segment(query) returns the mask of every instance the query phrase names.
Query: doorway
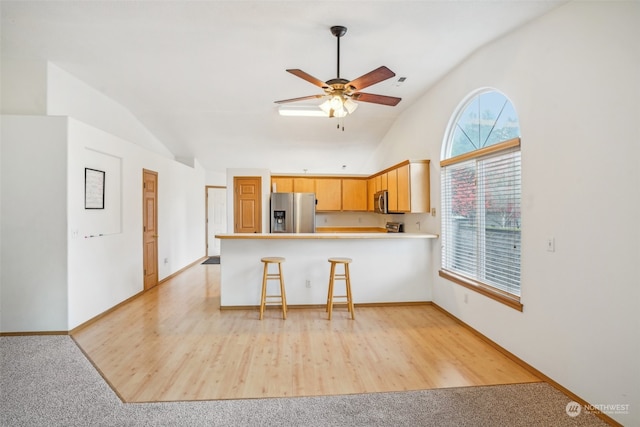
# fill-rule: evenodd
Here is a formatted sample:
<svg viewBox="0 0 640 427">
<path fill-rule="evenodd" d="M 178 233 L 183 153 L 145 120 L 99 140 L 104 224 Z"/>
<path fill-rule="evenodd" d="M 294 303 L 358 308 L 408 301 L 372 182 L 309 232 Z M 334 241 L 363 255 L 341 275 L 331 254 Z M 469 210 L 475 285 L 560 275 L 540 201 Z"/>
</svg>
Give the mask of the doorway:
<svg viewBox="0 0 640 427">
<path fill-rule="evenodd" d="M 143 169 L 143 248 L 144 290 L 150 289 L 158 284 L 158 239 L 157 216 L 158 178 L 158 173 L 153 171 Z"/>
<path fill-rule="evenodd" d="M 220 255 L 220 239 L 215 238 L 216 234 L 226 233 L 227 222 L 226 207 L 226 187 L 210 186 L 206 186 L 206 204 L 207 208 L 206 215 L 206 238 L 207 256 L 213 256 Z"/>
<path fill-rule="evenodd" d="M 234 233 L 262 233 L 262 177 L 234 177 Z"/>
</svg>

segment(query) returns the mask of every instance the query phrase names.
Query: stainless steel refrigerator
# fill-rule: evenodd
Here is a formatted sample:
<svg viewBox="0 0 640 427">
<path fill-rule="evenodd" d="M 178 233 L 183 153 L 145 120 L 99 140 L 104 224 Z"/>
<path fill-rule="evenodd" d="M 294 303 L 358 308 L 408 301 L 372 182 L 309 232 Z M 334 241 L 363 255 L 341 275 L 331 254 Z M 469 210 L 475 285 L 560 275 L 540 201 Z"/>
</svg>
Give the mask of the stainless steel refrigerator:
<svg viewBox="0 0 640 427">
<path fill-rule="evenodd" d="M 316 200 L 315 193 L 271 193 L 271 213 L 270 217 L 271 221 L 271 233 L 315 233 L 315 216 Z"/>
</svg>

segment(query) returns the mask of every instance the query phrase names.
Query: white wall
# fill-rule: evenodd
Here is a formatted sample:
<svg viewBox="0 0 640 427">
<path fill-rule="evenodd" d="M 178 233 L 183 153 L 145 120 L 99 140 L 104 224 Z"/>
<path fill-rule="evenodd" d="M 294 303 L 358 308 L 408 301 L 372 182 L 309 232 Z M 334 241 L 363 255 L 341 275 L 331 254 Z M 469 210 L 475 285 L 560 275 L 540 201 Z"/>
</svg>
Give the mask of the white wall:
<svg viewBox="0 0 640 427">
<path fill-rule="evenodd" d="M 158 242 L 159 278 L 163 279 L 205 255 L 205 171 L 194 158 L 192 167 L 175 161 L 153 146 L 153 141 L 128 111 L 102 94 L 55 66 L 49 66 L 47 90 L 50 110 L 62 115 L 81 115 L 82 119 L 63 117 L 29 116 L 2 116 L 2 246 L 0 294 L 0 332 L 18 332 L 70 330 L 143 290 L 142 241 L 142 169 L 149 169 L 159 173 L 158 217 L 159 237 Z M 105 210 L 84 210 L 84 171 L 87 167 L 106 171 Z M 4 73 L 12 67 L 2 63 L 3 83 L 28 88 L 31 81 L 40 89 L 40 72 Z M 27 107 L 11 97 L 4 98 L 10 101 L 2 111 L 23 114 Z M 29 71 L 39 69 L 36 63 Z M 35 104 L 29 113 L 37 112 Z"/>
<path fill-rule="evenodd" d="M 67 122 L 65 118 L 25 116 L 1 116 L 1 193 L 2 198 L 0 272 L 0 332 L 20 331 L 25 332 L 46 330 L 51 331 L 67 331 L 67 282 L 66 169 L 67 165 L 66 152 Z"/>
<path fill-rule="evenodd" d="M 0 63 L 1 70 L 0 75 L 0 114 L 43 115 L 46 113 L 47 96 L 46 91 L 47 81 L 46 62 L 43 60 L 21 60 L 14 58 L 9 58 L 2 56 Z"/>
<path fill-rule="evenodd" d="M 440 278 L 435 269 L 432 274 L 434 302 L 590 403 L 595 404 L 630 404 L 629 414 L 609 414 L 624 425 L 640 425 L 640 368 L 640 323 L 636 308 L 640 300 L 640 228 L 637 224 L 640 213 L 640 102 L 640 52 L 637 41 L 640 37 L 640 2 L 572 2 L 476 52 L 442 80 L 398 120 L 374 157 L 378 168 L 403 157 L 432 158 L 432 206 L 440 207 L 440 182 L 438 161 L 447 124 L 459 102 L 478 87 L 496 87 L 512 99 L 520 119 L 522 135 L 523 198 L 522 203 L 522 291 L 523 313 L 516 311 Z M 546 252 L 545 238 L 555 236 L 556 252 Z M 440 234 L 439 222 L 433 222 L 429 231 Z M 435 252 L 433 265 L 440 266 L 440 254 Z"/>
<path fill-rule="evenodd" d="M 115 101 L 59 67 L 51 63 L 47 63 L 46 75 L 47 79 L 47 114 L 70 116 L 120 137 L 153 152 L 169 158 L 174 157 L 170 151 L 152 134 L 148 131 L 130 111 Z"/>
<path fill-rule="evenodd" d="M 145 150 L 136 145 L 76 120 L 69 119 L 69 204 L 68 211 L 69 237 L 69 329 L 73 328 L 143 290 L 142 235 L 142 169 L 158 171 L 158 243 L 159 279 L 164 278 L 205 255 L 204 226 L 204 170 L 200 167 L 192 168 Z M 120 204 L 121 230 L 108 229 L 103 233 L 104 221 L 101 216 L 106 216 L 109 206 L 105 205 L 105 211 L 85 210 L 83 206 L 84 189 L 83 176 L 85 167 L 95 167 L 96 161 L 101 161 L 107 175 L 106 195 L 117 194 Z M 110 186 L 109 175 L 121 174 Z"/>
</svg>

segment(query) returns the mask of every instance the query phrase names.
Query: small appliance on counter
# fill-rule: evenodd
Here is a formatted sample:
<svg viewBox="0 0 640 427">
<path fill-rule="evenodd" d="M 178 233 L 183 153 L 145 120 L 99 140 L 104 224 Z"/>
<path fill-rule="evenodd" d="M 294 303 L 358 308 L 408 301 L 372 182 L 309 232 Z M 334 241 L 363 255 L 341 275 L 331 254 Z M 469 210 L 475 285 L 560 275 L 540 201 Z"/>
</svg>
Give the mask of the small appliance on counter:
<svg viewBox="0 0 640 427">
<path fill-rule="evenodd" d="M 315 233 L 315 210 L 316 200 L 315 193 L 271 193 L 271 214 L 270 218 L 271 226 L 271 233 Z"/>
<path fill-rule="evenodd" d="M 388 233 L 400 233 L 404 232 L 404 224 L 399 222 L 387 222 L 385 227 Z"/>
</svg>

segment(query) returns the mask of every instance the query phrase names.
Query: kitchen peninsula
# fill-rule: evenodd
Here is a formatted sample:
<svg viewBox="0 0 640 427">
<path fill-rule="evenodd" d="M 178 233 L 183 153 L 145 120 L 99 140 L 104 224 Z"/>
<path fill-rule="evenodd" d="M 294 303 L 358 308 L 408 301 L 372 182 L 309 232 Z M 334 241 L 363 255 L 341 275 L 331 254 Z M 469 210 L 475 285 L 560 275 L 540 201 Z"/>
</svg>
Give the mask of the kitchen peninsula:
<svg viewBox="0 0 640 427">
<path fill-rule="evenodd" d="M 221 239 L 221 309 L 259 306 L 263 264 L 260 259 L 266 256 L 280 256 L 286 258 L 283 269 L 288 306 L 326 305 L 329 271 L 328 257 L 348 257 L 353 259 L 350 269 L 352 291 L 355 304 L 402 303 L 426 302 L 432 300 L 431 288 L 426 281 L 434 267 L 430 265 L 431 251 L 439 249 L 435 244 L 438 235 L 422 233 L 298 233 L 292 234 L 239 233 L 235 234 L 219 234 L 214 237 Z"/>
</svg>

